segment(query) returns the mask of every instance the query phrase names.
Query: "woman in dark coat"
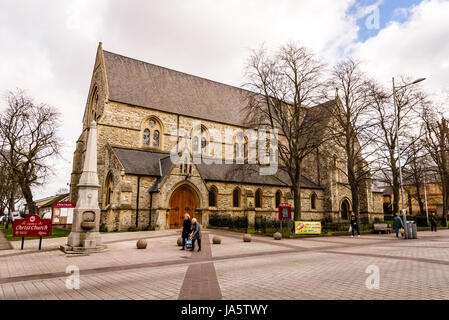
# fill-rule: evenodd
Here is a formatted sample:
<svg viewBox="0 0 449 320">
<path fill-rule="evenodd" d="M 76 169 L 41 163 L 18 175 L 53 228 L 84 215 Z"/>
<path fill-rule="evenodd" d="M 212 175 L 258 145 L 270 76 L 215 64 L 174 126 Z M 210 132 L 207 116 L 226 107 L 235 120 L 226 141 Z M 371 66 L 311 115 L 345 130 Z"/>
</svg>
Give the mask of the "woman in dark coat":
<svg viewBox="0 0 449 320">
<path fill-rule="evenodd" d="M 191 231 L 191 223 L 190 216 L 187 214 L 185 214 L 184 219 L 182 233 L 182 248 L 179 250 L 185 250 L 185 245 L 187 237 L 188 238 Z"/>
<path fill-rule="evenodd" d="M 199 241 L 198 242 L 198 252 L 201 251 L 201 231 L 200 224 L 198 223 L 196 218 L 193 218 L 192 221 L 192 247 L 191 251 L 194 251 L 195 240 Z"/>
</svg>

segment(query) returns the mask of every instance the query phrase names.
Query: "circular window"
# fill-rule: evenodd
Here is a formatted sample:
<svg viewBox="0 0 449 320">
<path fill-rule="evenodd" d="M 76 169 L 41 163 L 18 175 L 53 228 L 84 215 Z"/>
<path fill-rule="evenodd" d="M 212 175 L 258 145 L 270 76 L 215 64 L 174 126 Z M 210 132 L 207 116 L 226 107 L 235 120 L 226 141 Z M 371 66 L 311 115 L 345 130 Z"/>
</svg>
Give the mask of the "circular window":
<svg viewBox="0 0 449 320">
<path fill-rule="evenodd" d="M 155 126 L 155 121 L 154 120 L 150 120 L 149 122 L 149 126 L 151 127 Z"/>
</svg>

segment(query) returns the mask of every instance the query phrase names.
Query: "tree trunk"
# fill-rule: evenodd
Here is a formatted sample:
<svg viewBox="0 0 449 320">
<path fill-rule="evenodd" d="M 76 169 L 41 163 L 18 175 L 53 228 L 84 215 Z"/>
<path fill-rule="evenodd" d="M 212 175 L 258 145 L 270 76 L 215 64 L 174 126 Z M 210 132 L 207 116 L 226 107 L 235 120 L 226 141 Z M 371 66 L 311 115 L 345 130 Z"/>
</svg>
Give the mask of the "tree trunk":
<svg viewBox="0 0 449 320">
<path fill-rule="evenodd" d="M 297 221 L 301 220 L 301 192 L 300 187 L 299 187 L 295 185 L 292 189 L 293 193 L 294 201 L 294 220 Z"/>
<path fill-rule="evenodd" d="M 21 183 L 21 188 L 22 192 L 27 204 L 28 212 L 30 214 L 38 214 L 37 212 L 37 208 L 33 200 L 33 198 L 30 186 L 25 183 Z"/>
</svg>

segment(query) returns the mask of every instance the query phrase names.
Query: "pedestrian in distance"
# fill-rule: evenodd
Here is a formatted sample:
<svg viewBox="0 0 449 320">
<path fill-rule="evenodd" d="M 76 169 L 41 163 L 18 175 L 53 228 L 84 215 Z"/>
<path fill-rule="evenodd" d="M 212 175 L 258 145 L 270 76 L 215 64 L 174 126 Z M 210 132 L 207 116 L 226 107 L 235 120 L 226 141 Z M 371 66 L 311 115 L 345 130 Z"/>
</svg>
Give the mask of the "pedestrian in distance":
<svg viewBox="0 0 449 320">
<path fill-rule="evenodd" d="M 432 212 L 431 219 L 430 218 L 431 224 L 431 231 L 433 231 L 437 232 L 438 217 L 435 214 L 435 212 Z"/>
<path fill-rule="evenodd" d="M 356 236 L 360 237 L 359 222 L 358 216 L 356 215 L 354 211 L 352 211 L 350 220 L 352 236 L 350 237 L 354 237 L 355 231 L 357 231 L 358 235 Z"/>
<path fill-rule="evenodd" d="M 198 243 L 198 252 L 201 251 L 201 231 L 200 224 L 198 223 L 196 218 L 193 218 L 192 221 L 192 232 L 191 236 L 192 240 L 192 247 L 191 251 L 194 251 L 195 241 L 199 242 Z"/>
<path fill-rule="evenodd" d="M 185 214 L 183 223 L 182 236 L 182 248 L 179 250 L 185 250 L 186 241 L 191 231 L 192 222 L 191 222 L 189 214 Z"/>
<path fill-rule="evenodd" d="M 399 230 L 402 228 L 404 228 L 404 225 L 402 220 L 398 213 L 396 215 L 393 221 L 394 226 L 396 234 L 396 237 L 399 237 Z"/>
</svg>

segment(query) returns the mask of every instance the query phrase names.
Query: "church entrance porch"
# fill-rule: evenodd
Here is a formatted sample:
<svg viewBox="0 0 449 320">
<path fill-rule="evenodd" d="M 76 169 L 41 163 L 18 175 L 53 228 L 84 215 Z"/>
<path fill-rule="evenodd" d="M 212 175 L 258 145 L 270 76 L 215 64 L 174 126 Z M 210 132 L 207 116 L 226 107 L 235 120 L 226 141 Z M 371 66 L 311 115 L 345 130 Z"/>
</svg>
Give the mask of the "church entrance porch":
<svg viewBox="0 0 449 320">
<path fill-rule="evenodd" d="M 195 197 L 192 190 L 186 186 L 182 185 L 175 190 L 171 196 L 170 200 L 169 221 L 169 228 L 172 229 L 182 228 L 185 214 L 189 214 L 191 218 L 195 217 L 195 212 L 196 204 Z"/>
</svg>

